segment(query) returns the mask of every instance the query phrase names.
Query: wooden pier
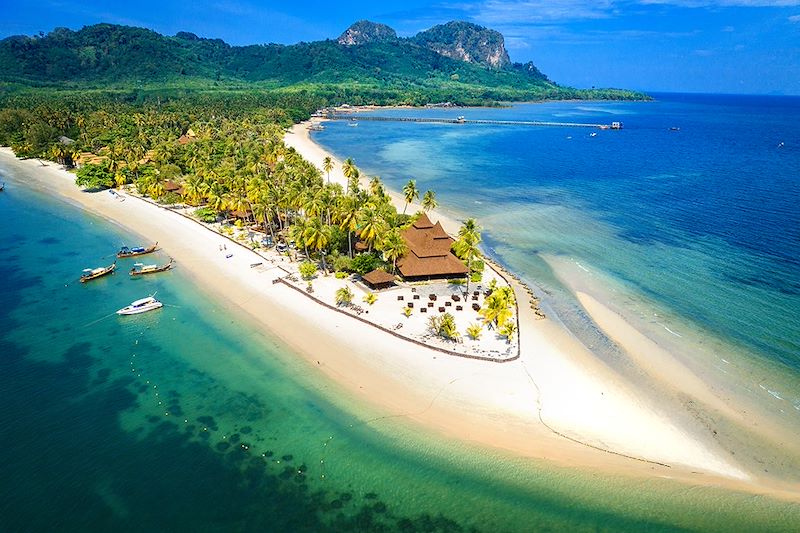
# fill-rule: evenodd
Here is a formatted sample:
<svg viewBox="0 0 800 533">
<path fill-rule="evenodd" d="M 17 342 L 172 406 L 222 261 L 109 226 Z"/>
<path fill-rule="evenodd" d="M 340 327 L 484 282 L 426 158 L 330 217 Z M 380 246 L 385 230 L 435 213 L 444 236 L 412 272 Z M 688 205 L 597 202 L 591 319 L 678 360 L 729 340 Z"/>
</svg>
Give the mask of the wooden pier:
<svg viewBox="0 0 800 533">
<path fill-rule="evenodd" d="M 609 124 L 581 123 L 540 121 L 487 120 L 475 119 L 467 119 L 460 117 L 454 119 L 444 118 L 405 117 L 365 116 L 355 116 L 352 114 L 329 114 L 325 117 L 330 120 L 343 120 L 355 122 L 360 121 L 380 121 L 425 123 L 444 124 L 465 124 L 488 125 L 565 127 L 574 127 L 604 129 L 622 129 L 622 124 L 619 122 L 613 122 Z"/>
</svg>

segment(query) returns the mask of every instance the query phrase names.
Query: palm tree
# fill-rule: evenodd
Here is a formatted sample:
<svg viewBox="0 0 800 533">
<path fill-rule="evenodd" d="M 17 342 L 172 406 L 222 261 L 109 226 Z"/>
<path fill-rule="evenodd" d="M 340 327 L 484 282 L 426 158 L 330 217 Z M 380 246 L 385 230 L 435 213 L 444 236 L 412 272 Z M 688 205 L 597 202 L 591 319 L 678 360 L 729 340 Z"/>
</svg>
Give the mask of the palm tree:
<svg viewBox="0 0 800 533">
<path fill-rule="evenodd" d="M 358 234 L 361 239 L 368 244 L 370 253 L 376 242 L 381 242 L 387 228 L 386 222 L 381 215 L 380 211 L 373 206 L 369 204 L 359 212 L 358 221 Z"/>
<path fill-rule="evenodd" d="M 498 334 L 499 333 L 507 338 L 507 343 L 510 344 L 513 339 L 515 333 L 517 329 L 515 320 L 508 319 L 498 330 Z"/>
<path fill-rule="evenodd" d="M 308 244 L 305 236 L 309 226 L 309 220 L 304 217 L 299 217 L 295 219 L 295 223 L 290 227 L 289 232 L 290 239 L 294 241 L 296 245 L 302 245 L 307 259 L 310 260 L 310 256 L 308 250 Z"/>
<path fill-rule="evenodd" d="M 396 261 L 408 252 L 408 247 L 400 232 L 399 228 L 393 228 L 385 236 L 381 244 L 384 260 L 392 262 L 392 273 L 396 273 Z"/>
<path fill-rule="evenodd" d="M 217 212 L 221 212 L 226 208 L 225 197 L 225 191 L 222 185 L 219 181 L 212 181 L 209 185 L 206 194 L 208 205 Z"/>
<path fill-rule="evenodd" d="M 317 218 L 313 218 L 307 223 L 304 234 L 304 244 L 311 247 L 315 251 L 319 252 L 322 258 L 323 270 L 327 273 L 327 266 L 325 260 L 325 252 L 331 237 L 331 228 L 323 224 L 321 219 Z"/>
<path fill-rule="evenodd" d="M 403 188 L 404 197 L 406 202 L 404 207 L 403 214 L 405 214 L 408 204 L 412 203 L 414 200 L 419 198 L 419 190 L 417 189 L 415 180 L 410 179 L 407 184 Z"/>
<path fill-rule="evenodd" d="M 503 326 L 512 318 L 514 301 L 513 290 L 509 287 L 503 287 L 494 291 L 484 300 L 484 307 L 480 309 L 479 313 L 484 317 L 484 321 L 490 328 L 494 325 Z"/>
<path fill-rule="evenodd" d="M 384 191 L 383 185 L 379 176 L 374 176 L 370 181 L 369 186 L 371 195 L 377 197 L 383 197 Z"/>
<path fill-rule="evenodd" d="M 353 196 L 345 196 L 340 198 L 337 208 L 336 218 L 341 229 L 347 232 L 348 238 L 348 255 L 352 259 L 352 235 L 358 227 L 358 219 L 360 208 L 359 200 Z"/>
<path fill-rule="evenodd" d="M 463 224 L 458 233 L 459 239 L 453 243 L 452 247 L 457 256 L 463 260 L 467 261 L 468 272 L 467 275 L 466 294 L 469 294 L 470 284 L 472 273 L 471 267 L 474 259 L 478 259 L 481 255 L 478 245 L 481 241 L 480 228 L 477 224 L 474 218 L 469 218 Z"/>
<path fill-rule="evenodd" d="M 478 340 L 480 338 L 482 331 L 482 327 L 480 324 L 472 323 L 467 327 L 466 332 L 468 336 L 474 340 Z"/>
<path fill-rule="evenodd" d="M 422 207 L 425 211 L 429 211 L 434 209 L 439 205 L 435 198 L 435 194 L 432 190 L 427 190 L 423 197 L 422 203 Z"/>
<path fill-rule="evenodd" d="M 327 176 L 327 182 L 330 183 L 330 173 L 332 169 L 333 171 L 334 165 L 332 159 L 330 156 L 326 156 L 323 161 L 323 170 L 326 172 Z"/>
<path fill-rule="evenodd" d="M 346 286 L 339 289 L 335 292 L 335 299 L 337 306 L 349 305 L 351 303 L 354 296 L 353 293 L 349 287 Z"/>
<path fill-rule="evenodd" d="M 347 190 L 346 194 L 350 194 L 351 189 L 350 185 L 353 180 L 358 178 L 360 174 L 354 162 L 351 158 L 347 158 L 342 165 L 342 171 L 344 176 L 347 180 Z"/>
<path fill-rule="evenodd" d="M 186 198 L 189 203 L 193 205 L 199 204 L 203 198 L 206 190 L 207 190 L 207 184 L 196 175 L 193 174 L 187 177 L 183 185 Z"/>
</svg>

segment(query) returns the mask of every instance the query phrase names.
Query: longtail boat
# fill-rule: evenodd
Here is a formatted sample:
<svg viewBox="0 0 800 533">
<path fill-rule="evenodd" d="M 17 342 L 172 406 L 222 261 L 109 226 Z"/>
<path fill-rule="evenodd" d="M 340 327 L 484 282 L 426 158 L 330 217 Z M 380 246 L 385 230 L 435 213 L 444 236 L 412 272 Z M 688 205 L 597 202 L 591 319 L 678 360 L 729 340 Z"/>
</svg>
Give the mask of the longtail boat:
<svg viewBox="0 0 800 533">
<path fill-rule="evenodd" d="M 117 253 L 117 258 L 123 258 L 137 256 L 151 253 L 157 250 L 157 246 L 158 242 L 149 247 L 138 247 L 130 248 L 124 245 Z"/>
<path fill-rule="evenodd" d="M 137 263 L 130 271 L 129 274 L 133 276 L 156 273 L 163 272 L 170 269 L 173 264 L 173 260 L 174 259 L 170 258 L 169 262 L 163 265 L 159 266 L 154 264 L 150 265 L 145 265 Z"/>
<path fill-rule="evenodd" d="M 116 267 L 116 261 L 108 266 L 104 267 L 100 267 L 92 269 L 84 269 L 84 274 L 80 278 L 80 282 L 84 283 L 91 280 L 113 273 Z"/>
</svg>

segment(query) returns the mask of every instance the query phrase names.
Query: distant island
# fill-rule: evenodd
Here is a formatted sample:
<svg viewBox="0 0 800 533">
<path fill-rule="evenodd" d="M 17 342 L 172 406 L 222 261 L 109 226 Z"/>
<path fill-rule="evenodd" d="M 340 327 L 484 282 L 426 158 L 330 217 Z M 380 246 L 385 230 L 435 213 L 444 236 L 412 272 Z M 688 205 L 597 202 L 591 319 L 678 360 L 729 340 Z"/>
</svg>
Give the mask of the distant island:
<svg viewBox="0 0 800 533">
<path fill-rule="evenodd" d="M 335 39 L 290 45 L 273 44 L 232 46 L 219 39 L 202 38 L 184 31 L 167 37 L 148 29 L 101 23 L 75 31 L 63 27 L 38 36 L 12 36 L 0 41 L 0 96 L 38 88 L 121 91 L 137 99 L 157 91 L 162 96 L 189 91 L 250 91 L 290 93 L 304 101 L 301 106 L 309 111 L 321 106 L 342 104 L 415 105 L 449 102 L 458 105 L 490 105 L 505 101 L 528 101 L 562 99 L 647 99 L 643 93 L 618 89 L 576 89 L 555 84 L 532 63 L 512 63 L 499 32 L 466 22 L 455 21 L 437 25 L 410 38 L 400 38 L 390 26 L 359 20 Z"/>
</svg>

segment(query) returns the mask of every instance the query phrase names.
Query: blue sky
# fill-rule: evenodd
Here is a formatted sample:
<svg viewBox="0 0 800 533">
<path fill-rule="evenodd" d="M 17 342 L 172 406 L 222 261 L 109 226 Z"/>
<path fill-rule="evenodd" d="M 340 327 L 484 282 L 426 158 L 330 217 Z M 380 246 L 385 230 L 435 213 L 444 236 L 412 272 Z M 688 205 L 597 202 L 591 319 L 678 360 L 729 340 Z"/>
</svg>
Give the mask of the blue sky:
<svg viewBox="0 0 800 533">
<path fill-rule="evenodd" d="M 88 0 L 75 2 L 63 0 L 1 0 L 3 15 L 0 19 L 0 37 L 17 34 L 31 35 L 61 26 L 77 29 L 100 21 L 146 27 L 170 36 L 183 29 L 205 37 L 219 37 L 232 44 L 291 43 L 337 37 L 349 24 L 362 18 L 384 23 L 396 29 L 403 37 L 450 20 L 467 20 L 503 32 L 512 61 L 532 61 L 555 82 L 580 87 L 619 87 L 655 91 L 666 91 L 800 94 L 800 0 L 452 0 L 434 1 L 406 0 L 334 1 L 182 0 L 172 1 Z"/>
</svg>

